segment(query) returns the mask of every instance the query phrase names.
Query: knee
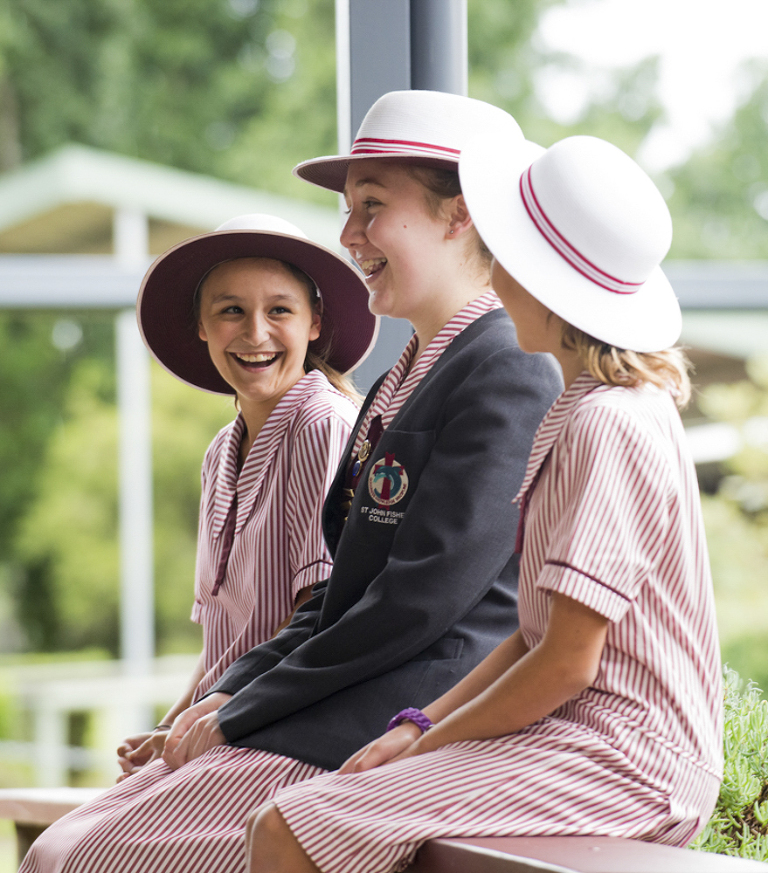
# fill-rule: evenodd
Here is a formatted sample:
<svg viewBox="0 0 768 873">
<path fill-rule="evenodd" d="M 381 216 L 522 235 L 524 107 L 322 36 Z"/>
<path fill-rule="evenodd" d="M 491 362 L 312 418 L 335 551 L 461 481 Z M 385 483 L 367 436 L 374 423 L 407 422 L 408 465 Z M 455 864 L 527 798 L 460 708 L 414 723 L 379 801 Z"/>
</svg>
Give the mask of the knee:
<svg viewBox="0 0 768 873">
<path fill-rule="evenodd" d="M 292 835 L 274 803 L 268 803 L 249 815 L 246 825 L 246 850 L 249 865 L 248 869 L 249 873 L 265 873 L 279 868 L 274 866 L 276 861 L 281 855 L 286 839 L 291 839 Z"/>
<path fill-rule="evenodd" d="M 246 823 L 245 837 L 247 850 L 250 854 L 254 842 L 257 829 L 261 830 L 265 826 L 263 823 L 263 816 L 265 819 L 267 811 L 275 810 L 274 804 L 270 803 L 256 809 L 248 815 Z"/>
</svg>

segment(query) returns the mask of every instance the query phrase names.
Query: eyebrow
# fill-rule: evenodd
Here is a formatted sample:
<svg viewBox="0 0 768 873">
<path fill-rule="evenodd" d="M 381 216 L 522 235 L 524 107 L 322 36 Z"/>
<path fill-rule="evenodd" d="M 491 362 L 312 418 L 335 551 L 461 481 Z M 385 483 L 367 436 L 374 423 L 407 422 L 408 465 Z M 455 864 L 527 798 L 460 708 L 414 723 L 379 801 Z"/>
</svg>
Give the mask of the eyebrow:
<svg viewBox="0 0 768 873">
<path fill-rule="evenodd" d="M 210 300 L 210 304 L 213 305 L 228 301 L 237 302 L 241 301 L 245 295 L 227 292 L 216 295 Z M 295 301 L 300 299 L 300 294 L 287 293 L 283 292 L 277 292 L 269 295 L 267 299 L 269 303 L 285 301 Z"/>
<path fill-rule="evenodd" d="M 366 185 L 371 185 L 382 188 L 386 188 L 385 185 L 374 178 L 364 178 L 359 180 L 354 184 L 354 188 L 360 188 Z M 345 184 L 343 192 L 343 196 L 348 196 L 348 186 Z"/>
</svg>

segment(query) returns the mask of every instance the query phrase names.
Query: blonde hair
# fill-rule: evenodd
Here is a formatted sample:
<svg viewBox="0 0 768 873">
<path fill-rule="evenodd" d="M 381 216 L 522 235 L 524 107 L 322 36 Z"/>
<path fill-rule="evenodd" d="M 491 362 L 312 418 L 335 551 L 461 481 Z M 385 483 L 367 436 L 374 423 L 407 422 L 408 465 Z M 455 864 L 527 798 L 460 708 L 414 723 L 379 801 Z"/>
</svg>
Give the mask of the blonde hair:
<svg viewBox="0 0 768 873">
<path fill-rule="evenodd" d="M 589 374 L 605 384 L 626 387 L 635 387 L 648 383 L 671 391 L 678 407 L 682 408 L 689 402 L 691 394 L 690 372 L 693 367 L 682 349 L 677 347 L 658 352 L 638 352 L 619 348 L 603 342 L 564 321 L 560 340 L 564 348 L 576 351 Z"/>
</svg>

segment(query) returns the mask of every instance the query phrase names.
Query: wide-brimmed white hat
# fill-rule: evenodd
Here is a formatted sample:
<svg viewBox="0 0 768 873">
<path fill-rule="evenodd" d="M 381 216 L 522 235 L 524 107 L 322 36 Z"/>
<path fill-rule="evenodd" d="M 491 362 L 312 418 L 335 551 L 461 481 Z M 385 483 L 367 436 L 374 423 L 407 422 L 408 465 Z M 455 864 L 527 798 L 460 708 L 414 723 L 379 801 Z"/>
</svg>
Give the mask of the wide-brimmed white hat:
<svg viewBox="0 0 768 873">
<path fill-rule="evenodd" d="M 523 148 L 525 142 L 521 129 L 508 113 L 488 103 L 459 95 L 436 91 L 410 90 L 389 92 L 378 99 L 369 110 L 360 126 L 349 155 L 324 156 L 302 162 L 293 169 L 294 175 L 325 189 L 343 192 L 350 163 L 370 158 L 384 158 L 426 166 L 456 168 L 462 148 L 478 131 L 493 137 L 498 128 Z"/>
<path fill-rule="evenodd" d="M 378 335 L 379 319 L 368 310 L 368 291 L 360 272 L 349 261 L 318 243 L 312 241 L 296 226 L 276 216 L 263 214 L 248 214 L 229 220 L 214 231 L 185 240 L 169 250 L 155 261 L 143 279 L 137 302 L 138 323 L 144 342 L 158 363 L 183 382 L 212 393 L 232 395 L 236 392 L 220 375 L 211 360 L 206 342 L 199 338 L 196 320 L 193 315 L 193 297 L 202 279 L 218 264 L 238 258 L 259 257 L 275 259 L 294 265 L 308 275 L 316 285 L 322 301 L 321 331 L 319 338 L 309 344 L 309 348 L 323 354 L 330 366 L 345 374 L 360 364 L 370 352 Z"/>
<path fill-rule="evenodd" d="M 567 322 L 610 345 L 642 352 L 660 351 L 673 345 L 679 337 L 682 324 L 679 303 L 660 265 L 671 244 L 672 226 L 669 211 L 658 189 L 642 169 L 616 146 L 592 136 L 575 136 L 559 141 L 526 167 L 517 158 L 512 140 L 477 138 L 465 147 L 460 162 L 460 178 L 467 205 L 476 228 L 498 262 L 532 295 Z"/>
</svg>

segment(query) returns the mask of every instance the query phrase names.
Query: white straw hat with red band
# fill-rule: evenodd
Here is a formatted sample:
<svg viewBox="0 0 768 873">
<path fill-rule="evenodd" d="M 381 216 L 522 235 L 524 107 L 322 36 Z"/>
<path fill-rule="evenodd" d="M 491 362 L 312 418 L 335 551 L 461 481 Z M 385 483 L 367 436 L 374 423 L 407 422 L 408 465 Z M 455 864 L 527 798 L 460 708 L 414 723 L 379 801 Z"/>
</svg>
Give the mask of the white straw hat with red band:
<svg viewBox="0 0 768 873">
<path fill-rule="evenodd" d="M 461 150 L 468 140 L 479 132 L 489 135 L 498 127 L 521 144 L 525 142 L 522 132 L 512 116 L 495 106 L 475 99 L 438 91 L 410 90 L 389 92 L 378 99 L 365 116 L 353 144 L 349 155 L 324 156 L 300 163 L 293 169 L 294 175 L 323 188 L 343 193 L 348 168 L 351 162 L 373 158 L 382 158 L 429 166 L 456 168 Z"/>
<path fill-rule="evenodd" d="M 309 344 L 309 348 L 323 354 L 329 364 L 341 373 L 350 372 L 364 360 L 374 347 L 380 320 L 368 309 L 368 292 L 359 270 L 346 259 L 309 238 L 296 226 L 276 216 L 264 214 L 248 214 L 229 220 L 214 231 L 188 239 L 170 249 L 155 261 L 143 279 L 137 302 L 137 314 L 140 331 L 148 349 L 161 366 L 185 383 L 209 392 L 232 395 L 235 391 L 219 374 L 209 355 L 207 344 L 199 338 L 193 303 L 195 292 L 206 275 L 217 265 L 233 259 L 254 257 L 280 260 L 296 266 L 310 277 L 317 287 L 322 303 L 320 338 Z"/>
<path fill-rule="evenodd" d="M 556 143 L 528 166 L 521 165 L 515 154 L 515 143 L 502 136 L 491 140 L 477 138 L 464 149 L 459 167 L 462 190 L 475 226 L 496 259 L 527 291 L 564 320 L 609 345 L 641 352 L 661 351 L 673 345 L 679 337 L 682 324 L 679 302 L 660 267 L 672 241 L 672 222 L 665 201 L 646 173 L 618 147 L 596 137 L 574 136 Z"/>
</svg>

